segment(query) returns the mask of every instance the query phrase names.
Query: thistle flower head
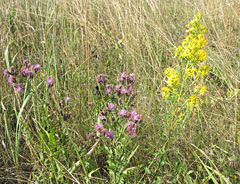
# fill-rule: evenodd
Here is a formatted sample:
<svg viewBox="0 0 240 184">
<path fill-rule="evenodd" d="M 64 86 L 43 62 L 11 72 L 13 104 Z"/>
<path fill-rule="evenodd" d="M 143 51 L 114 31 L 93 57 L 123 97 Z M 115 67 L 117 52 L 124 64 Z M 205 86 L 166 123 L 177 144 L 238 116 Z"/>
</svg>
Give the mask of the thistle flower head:
<svg viewBox="0 0 240 184">
<path fill-rule="evenodd" d="M 108 131 L 106 135 L 109 139 L 113 139 L 114 135 L 114 132 L 110 131 Z"/>
<path fill-rule="evenodd" d="M 50 77 L 48 77 L 47 82 L 47 83 L 49 86 L 53 86 L 54 82 L 52 78 Z"/>
<path fill-rule="evenodd" d="M 5 76 L 9 74 L 9 72 L 7 68 L 5 70 L 4 68 L 3 75 Z"/>
<path fill-rule="evenodd" d="M 16 82 L 16 77 L 12 75 L 8 78 L 8 82 L 11 84 Z"/>
<path fill-rule="evenodd" d="M 100 83 L 106 83 L 107 82 L 107 78 L 106 74 L 101 74 L 97 75 L 97 82 Z"/>
<path fill-rule="evenodd" d="M 126 116 L 127 115 L 127 111 L 124 109 L 123 109 L 119 111 L 119 116 Z"/>
<path fill-rule="evenodd" d="M 23 88 L 22 88 L 21 84 L 13 84 L 13 86 L 16 90 L 16 92 L 21 93 L 23 92 Z"/>
<path fill-rule="evenodd" d="M 32 67 L 35 72 L 36 72 L 41 69 L 41 66 L 38 64 L 34 65 L 32 66 L 34 67 Z"/>
<path fill-rule="evenodd" d="M 111 103 L 111 104 L 108 105 L 108 110 L 113 111 L 116 109 L 115 105 Z"/>
<path fill-rule="evenodd" d="M 105 133 L 105 130 L 103 124 L 97 124 L 95 127 L 95 131 L 103 134 Z"/>
<path fill-rule="evenodd" d="M 121 73 L 119 80 L 119 82 L 123 83 L 127 78 L 127 74 L 128 73 L 125 72 Z"/>
</svg>

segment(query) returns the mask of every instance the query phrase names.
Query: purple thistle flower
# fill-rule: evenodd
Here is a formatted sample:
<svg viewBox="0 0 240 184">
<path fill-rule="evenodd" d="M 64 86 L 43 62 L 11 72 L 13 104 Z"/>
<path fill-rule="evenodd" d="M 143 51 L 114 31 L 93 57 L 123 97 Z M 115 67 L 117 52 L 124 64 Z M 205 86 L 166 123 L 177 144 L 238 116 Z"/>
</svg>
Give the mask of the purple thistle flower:
<svg viewBox="0 0 240 184">
<path fill-rule="evenodd" d="M 113 139 L 114 135 L 114 132 L 110 131 L 108 131 L 106 135 L 109 139 Z"/>
<path fill-rule="evenodd" d="M 136 123 L 132 123 L 128 122 L 127 125 L 127 130 L 128 134 L 132 136 L 132 138 L 136 137 L 136 125 L 137 127 Z"/>
<path fill-rule="evenodd" d="M 107 94 L 111 94 L 111 88 L 107 88 L 106 91 Z"/>
<path fill-rule="evenodd" d="M 26 65 L 30 64 L 29 63 L 29 61 L 30 60 L 27 59 L 23 60 L 23 63 Z"/>
<path fill-rule="evenodd" d="M 128 90 L 131 94 L 134 90 L 133 87 L 130 85 L 128 85 Z"/>
<path fill-rule="evenodd" d="M 16 81 L 16 77 L 11 75 L 8 79 L 8 81 L 11 85 L 11 83 L 15 83 Z"/>
<path fill-rule="evenodd" d="M 107 120 L 106 119 L 106 117 L 102 115 L 102 117 L 101 115 L 99 119 L 103 121 Z"/>
<path fill-rule="evenodd" d="M 93 133 L 89 133 L 88 136 L 88 138 L 90 138 L 94 137 Z"/>
<path fill-rule="evenodd" d="M 123 88 L 121 90 L 121 94 L 124 95 L 124 94 L 128 94 L 128 90 L 127 90 Z"/>
<path fill-rule="evenodd" d="M 65 99 L 66 102 L 68 103 L 71 99 L 71 98 L 67 96 Z"/>
<path fill-rule="evenodd" d="M 5 76 L 9 74 L 9 72 L 7 68 L 5 70 L 4 68 L 3 75 Z"/>
<path fill-rule="evenodd" d="M 53 86 L 54 82 L 52 78 L 50 77 L 48 77 L 47 82 L 47 83 L 49 86 Z"/>
<path fill-rule="evenodd" d="M 38 64 L 34 65 L 32 66 L 34 67 L 32 67 L 35 72 L 36 72 L 41 69 L 41 66 Z"/>
<path fill-rule="evenodd" d="M 16 90 L 16 92 L 21 93 L 23 92 L 23 89 L 21 85 L 19 84 L 13 84 L 13 86 Z"/>
<path fill-rule="evenodd" d="M 23 92 L 23 88 L 20 86 L 16 88 L 16 92 L 21 93 Z"/>
<path fill-rule="evenodd" d="M 112 88 L 114 86 L 111 84 L 106 84 L 106 88 Z"/>
<path fill-rule="evenodd" d="M 119 80 L 119 82 L 123 83 L 125 80 L 126 78 L 127 80 L 127 74 L 128 73 L 125 72 L 121 73 Z"/>
<path fill-rule="evenodd" d="M 101 74 L 97 75 L 97 82 L 100 83 L 106 83 L 107 81 L 107 80 L 106 76 L 107 78 L 106 74 Z"/>
<path fill-rule="evenodd" d="M 115 85 L 114 88 L 114 92 L 118 93 L 119 94 L 121 90 L 121 86 L 117 85 Z"/>
<path fill-rule="evenodd" d="M 126 116 L 127 115 L 127 111 L 124 109 L 123 109 L 119 111 L 119 116 Z"/>
<path fill-rule="evenodd" d="M 26 76 L 30 78 L 34 77 L 33 76 L 33 75 L 32 71 L 28 68 L 24 68 L 21 72 L 24 77 L 26 77 Z"/>
<path fill-rule="evenodd" d="M 131 115 L 131 120 L 136 122 L 139 121 L 139 115 L 133 115 L 132 117 Z"/>
<path fill-rule="evenodd" d="M 95 131 L 103 134 L 105 133 L 105 130 L 103 124 L 97 124 L 95 127 Z"/>
<path fill-rule="evenodd" d="M 140 120 L 140 116 L 137 114 L 136 109 L 132 109 L 128 114 L 128 116 L 130 119 L 131 120 L 136 122 Z"/>
<path fill-rule="evenodd" d="M 135 74 L 133 73 L 131 73 L 127 79 L 128 83 L 133 83 L 135 80 Z"/>
<path fill-rule="evenodd" d="M 111 104 L 108 105 L 108 110 L 113 111 L 116 109 L 115 105 L 111 103 Z"/>
</svg>

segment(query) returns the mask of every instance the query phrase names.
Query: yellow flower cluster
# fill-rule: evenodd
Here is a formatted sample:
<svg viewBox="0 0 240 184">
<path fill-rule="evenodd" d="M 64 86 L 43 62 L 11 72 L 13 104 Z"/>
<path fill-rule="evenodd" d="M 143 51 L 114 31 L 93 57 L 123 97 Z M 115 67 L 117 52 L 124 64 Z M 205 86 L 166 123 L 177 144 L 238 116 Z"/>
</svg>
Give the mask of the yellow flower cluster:
<svg viewBox="0 0 240 184">
<path fill-rule="evenodd" d="M 179 81 L 179 76 L 176 71 L 175 71 L 171 68 L 167 68 L 165 71 L 165 75 L 167 75 L 167 85 L 170 87 L 178 87 L 179 85 L 180 79 Z"/>
<path fill-rule="evenodd" d="M 171 89 L 167 87 L 163 87 L 162 90 L 162 94 L 163 98 L 169 98 L 171 93 Z"/>
<path fill-rule="evenodd" d="M 204 76 L 208 75 L 208 74 L 210 70 L 210 69 L 209 65 L 202 65 L 198 70 L 198 72 L 202 75 L 200 76 Z"/>
<path fill-rule="evenodd" d="M 183 40 L 182 45 L 178 47 L 175 51 L 175 56 L 177 56 L 179 57 L 181 61 L 191 61 L 191 63 L 195 65 L 200 61 L 205 61 L 207 58 L 208 53 L 207 51 L 203 49 L 206 45 L 207 41 L 204 36 L 205 31 L 206 33 L 206 28 L 205 26 L 200 24 L 200 20 L 202 16 L 202 14 L 198 14 L 193 21 L 191 21 L 187 26 L 190 28 L 186 31 L 190 34 Z"/>
<path fill-rule="evenodd" d="M 167 68 L 164 73 L 167 77 L 167 81 L 166 82 L 168 87 L 163 87 L 162 90 L 162 96 L 165 98 L 169 98 L 172 92 L 176 92 L 179 85 L 180 81 L 178 73 L 171 68 Z"/>
<path fill-rule="evenodd" d="M 208 86 L 204 85 L 202 87 L 198 85 L 199 86 L 195 86 L 195 92 L 200 94 L 202 96 L 206 93 L 207 89 L 207 87 Z"/>
<path fill-rule="evenodd" d="M 191 77 L 194 77 L 195 73 L 197 73 L 198 69 L 197 71 L 197 68 L 193 67 L 191 68 L 187 68 L 186 71 L 187 75 Z"/>
<path fill-rule="evenodd" d="M 191 98 L 188 99 L 188 105 L 187 103 L 188 107 L 192 107 L 198 104 L 198 96 L 197 95 L 193 95 L 189 97 Z"/>
<path fill-rule="evenodd" d="M 176 102 L 179 103 L 183 95 L 188 95 L 183 98 L 188 100 L 186 103 L 188 107 L 193 107 L 199 103 L 199 98 L 205 94 L 207 90 L 207 86 L 200 84 L 204 81 L 199 79 L 200 76 L 205 77 L 209 73 L 210 69 L 209 65 L 205 64 L 206 58 L 207 60 L 208 52 L 203 48 L 207 45 L 207 40 L 205 39 L 204 34 L 206 31 L 206 27 L 200 23 L 201 17 L 202 19 L 202 14 L 197 14 L 194 20 L 187 25 L 188 29 L 187 31 L 188 33 L 181 45 L 175 50 L 175 56 L 179 58 L 181 62 L 181 66 L 185 71 L 177 73 L 179 72 L 171 68 L 167 68 L 164 72 L 166 76 L 166 82 L 167 86 L 162 88 L 162 96 L 167 99 L 173 94 L 176 94 L 178 97 Z M 188 85 L 194 88 L 190 92 L 186 94 L 185 89 L 189 89 Z M 180 78 L 179 74 L 181 74 L 181 86 L 180 83 Z"/>
</svg>

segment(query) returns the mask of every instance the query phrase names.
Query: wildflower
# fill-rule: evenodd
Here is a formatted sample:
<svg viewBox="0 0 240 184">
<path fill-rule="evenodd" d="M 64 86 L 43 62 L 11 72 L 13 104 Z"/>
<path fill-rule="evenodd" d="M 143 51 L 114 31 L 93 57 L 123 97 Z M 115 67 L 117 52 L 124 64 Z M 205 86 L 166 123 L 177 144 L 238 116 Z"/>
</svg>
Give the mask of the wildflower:
<svg viewBox="0 0 240 184">
<path fill-rule="evenodd" d="M 101 115 L 99 119 L 103 121 L 104 120 L 105 122 L 106 118 L 106 117 L 102 115 Z"/>
<path fill-rule="evenodd" d="M 111 88 L 107 88 L 106 91 L 107 94 L 111 94 Z"/>
<path fill-rule="evenodd" d="M 167 87 L 163 87 L 162 90 L 162 97 L 165 98 L 169 98 L 170 97 L 171 89 Z"/>
<path fill-rule="evenodd" d="M 133 73 L 131 73 L 127 79 L 128 83 L 133 83 L 135 80 L 135 74 Z"/>
<path fill-rule="evenodd" d="M 205 86 L 202 86 L 202 87 L 199 93 L 201 93 L 199 94 L 203 96 L 206 92 L 207 90 L 207 86 L 203 85 Z"/>
<path fill-rule="evenodd" d="M 108 105 L 108 110 L 113 111 L 116 109 L 115 105 L 111 103 L 111 104 Z"/>
<path fill-rule="evenodd" d="M 132 136 L 132 138 L 135 138 L 136 136 L 136 125 L 137 127 L 136 123 L 134 123 L 128 122 L 127 125 L 127 130 L 128 134 Z"/>
<path fill-rule="evenodd" d="M 93 133 L 89 133 L 88 136 L 88 138 L 90 138 L 94 137 Z"/>
<path fill-rule="evenodd" d="M 198 104 L 198 99 L 197 95 L 192 95 L 188 100 L 188 106 L 191 107 L 196 106 L 194 105 Z"/>
<path fill-rule="evenodd" d="M 209 73 L 210 69 L 209 65 L 202 65 L 200 69 L 199 67 L 199 71 L 201 76 L 205 76 Z"/>
<path fill-rule="evenodd" d="M 23 89 L 21 85 L 19 84 L 14 84 L 13 86 L 16 90 L 16 92 L 21 93 L 23 92 Z"/>
<path fill-rule="evenodd" d="M 5 77 L 8 73 L 9 75 L 9 72 L 7 68 L 5 69 L 4 69 L 3 74 Z"/>
<path fill-rule="evenodd" d="M 27 68 L 24 68 L 21 72 L 24 77 L 27 77 L 32 78 L 33 76 L 33 74 L 31 70 Z"/>
<path fill-rule="evenodd" d="M 129 84 L 127 89 L 129 93 L 132 93 L 134 90 L 132 86 L 130 85 Z"/>
<path fill-rule="evenodd" d="M 128 94 L 128 90 L 127 90 L 123 88 L 121 90 L 121 94 L 124 95 L 124 94 Z"/>
<path fill-rule="evenodd" d="M 189 77 L 194 77 L 195 73 L 197 72 L 197 68 L 193 67 L 194 68 L 187 68 L 186 71 L 187 75 L 191 76 Z"/>
<path fill-rule="evenodd" d="M 109 139 L 113 139 L 114 135 L 114 132 L 110 131 L 108 131 L 106 135 Z"/>
<path fill-rule="evenodd" d="M 178 75 L 176 71 L 175 72 L 172 68 L 167 68 L 165 71 L 166 76 L 167 74 L 167 83 L 169 87 L 178 87 L 179 85 L 180 80 Z"/>
<path fill-rule="evenodd" d="M 95 127 L 95 131 L 103 134 L 104 132 L 105 134 L 105 130 L 103 124 L 97 124 Z"/>
<path fill-rule="evenodd" d="M 52 78 L 50 77 L 48 77 L 47 82 L 47 83 L 49 86 L 53 86 L 54 82 Z"/>
<path fill-rule="evenodd" d="M 32 67 L 35 72 L 36 72 L 41 69 L 41 66 L 38 64 L 34 65 L 32 66 L 34 67 Z"/>
<path fill-rule="evenodd" d="M 11 83 L 15 83 L 16 81 L 16 77 L 11 75 L 8 79 L 8 82 Z"/>
<path fill-rule="evenodd" d="M 106 83 L 107 81 L 107 80 L 106 76 L 107 78 L 106 74 L 101 74 L 97 75 L 97 82 L 100 83 Z"/>
<path fill-rule="evenodd" d="M 119 111 L 119 116 L 126 116 L 127 115 L 127 111 L 124 109 L 123 109 Z"/>
<path fill-rule="evenodd" d="M 133 122 L 137 122 L 141 121 L 140 116 L 139 114 L 138 116 L 138 112 L 137 114 L 136 109 L 132 109 L 128 114 L 130 120 L 135 121 Z"/>
<path fill-rule="evenodd" d="M 121 86 L 117 85 L 115 85 L 114 88 L 114 92 L 115 92 L 119 94 L 120 94 L 121 90 Z"/>
<path fill-rule="evenodd" d="M 122 72 L 124 73 L 121 73 L 119 80 L 119 82 L 123 83 L 127 78 L 127 76 L 126 72 Z"/>
<path fill-rule="evenodd" d="M 71 98 L 67 96 L 65 99 L 66 102 L 68 103 L 71 99 Z"/>
<path fill-rule="evenodd" d="M 26 60 L 23 60 L 23 63 L 27 66 L 29 64 L 29 60 L 28 59 L 24 59 Z"/>
</svg>

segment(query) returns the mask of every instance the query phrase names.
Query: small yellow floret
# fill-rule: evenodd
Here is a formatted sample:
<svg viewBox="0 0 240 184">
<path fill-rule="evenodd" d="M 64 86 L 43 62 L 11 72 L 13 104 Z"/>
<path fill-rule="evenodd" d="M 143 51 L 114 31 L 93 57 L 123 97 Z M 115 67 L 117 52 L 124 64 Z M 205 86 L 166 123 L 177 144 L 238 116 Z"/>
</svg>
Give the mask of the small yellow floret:
<svg viewBox="0 0 240 184">
<path fill-rule="evenodd" d="M 165 98 L 169 98 L 170 97 L 171 89 L 167 87 L 163 87 L 162 90 L 162 97 Z"/>
<path fill-rule="evenodd" d="M 203 85 L 205 86 L 202 86 L 202 87 L 199 93 L 201 93 L 199 94 L 203 96 L 206 92 L 207 90 L 207 86 Z"/>
<path fill-rule="evenodd" d="M 188 106 L 191 107 L 196 106 L 194 105 L 198 104 L 198 99 L 197 95 L 192 95 L 188 100 Z"/>
<path fill-rule="evenodd" d="M 201 76 L 205 76 L 209 73 L 210 69 L 209 65 L 202 65 L 200 69 L 199 67 L 199 71 Z"/>
</svg>

